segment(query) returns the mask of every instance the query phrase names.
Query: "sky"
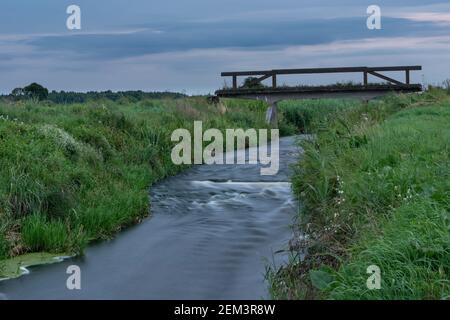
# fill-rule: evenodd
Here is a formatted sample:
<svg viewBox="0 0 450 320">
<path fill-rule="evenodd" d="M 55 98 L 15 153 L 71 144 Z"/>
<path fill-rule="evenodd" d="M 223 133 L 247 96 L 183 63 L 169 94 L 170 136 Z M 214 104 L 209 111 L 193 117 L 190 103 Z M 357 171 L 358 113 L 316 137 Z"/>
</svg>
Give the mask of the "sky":
<svg viewBox="0 0 450 320">
<path fill-rule="evenodd" d="M 414 72 L 412 78 L 415 83 L 436 84 L 450 77 L 450 2 L 433 0 L 317 0 L 313 1 L 295 0 L 107 0 L 2 0 L 0 6 L 0 93 L 8 93 L 14 88 L 37 82 L 52 90 L 78 91 L 111 90 L 179 91 L 194 94 L 211 93 L 231 80 L 219 76 L 222 71 L 228 71 L 291 68 L 408 65 L 423 65 L 423 71 Z M 360 81 L 360 75 L 343 74 L 337 75 L 314 75 L 280 78 L 279 83 L 323 84 L 349 80 Z M 81 9 L 81 30 L 68 30 L 66 26 L 67 15 L 66 10 L 69 5 L 78 5 Z M 366 22 L 368 17 L 367 9 L 371 4 L 381 7 L 381 30 L 368 30 Z"/>
</svg>

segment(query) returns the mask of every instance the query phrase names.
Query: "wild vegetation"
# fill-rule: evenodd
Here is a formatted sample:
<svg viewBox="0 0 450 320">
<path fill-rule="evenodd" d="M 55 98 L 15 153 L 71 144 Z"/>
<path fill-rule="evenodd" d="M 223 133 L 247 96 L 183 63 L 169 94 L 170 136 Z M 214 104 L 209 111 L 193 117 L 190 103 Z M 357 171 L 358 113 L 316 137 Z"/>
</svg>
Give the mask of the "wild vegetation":
<svg viewBox="0 0 450 320">
<path fill-rule="evenodd" d="M 280 103 L 280 134 L 312 133 L 314 138 L 301 141 L 305 152 L 295 169 L 293 180 L 294 192 L 303 205 L 299 220 L 297 237 L 291 241 L 292 257 L 290 264 L 268 274 L 273 298 L 380 299 L 448 298 L 450 294 L 450 134 L 450 89 L 431 88 L 423 94 L 394 96 L 368 103 L 326 100 L 287 102 Z M 169 140 L 173 130 L 181 127 L 192 129 L 194 120 L 203 120 L 205 128 L 264 128 L 266 106 L 261 102 L 230 100 L 218 105 L 209 104 L 205 98 L 174 97 L 161 99 L 135 99 L 123 97 L 114 101 L 102 97 L 82 103 L 62 104 L 34 99 L 5 100 L 0 102 L 0 260 L 35 252 L 58 254 L 80 253 L 90 240 L 110 238 L 122 228 L 138 222 L 149 213 L 148 187 L 165 177 L 174 174 L 185 168 L 171 164 L 170 153 L 173 143 Z M 369 290 L 366 285 L 367 269 L 371 265 L 380 266 L 382 281 L 380 290 Z M 47 262 L 53 256 L 41 255 L 39 259 Z M 0 275 L 10 266 L 0 264 Z"/>
<path fill-rule="evenodd" d="M 170 157 L 172 146 L 176 143 L 169 140 L 174 129 L 181 128 L 192 129 L 194 120 L 203 120 L 203 128 L 265 128 L 265 107 L 263 103 L 252 101 L 247 102 L 230 100 L 218 105 L 208 104 L 206 98 L 181 98 L 177 99 L 144 99 L 134 103 L 125 103 L 102 99 L 81 104 L 58 105 L 47 101 L 27 100 L 13 101 L 7 100 L 0 102 L 0 260 L 32 252 L 62 253 L 67 254 L 80 253 L 90 240 L 110 238 L 123 227 L 138 222 L 149 213 L 148 189 L 151 185 L 167 176 L 175 174 L 184 168 L 173 164 Z"/>
<path fill-rule="evenodd" d="M 293 180 L 294 192 L 304 206 L 299 215 L 298 234 L 291 242 L 292 255 L 291 262 L 283 268 L 269 272 L 272 296 L 279 299 L 445 299 L 450 297 L 450 109 L 449 90 L 431 88 L 422 94 L 393 96 L 366 104 L 334 101 L 310 103 L 290 102 L 282 106 L 288 122 L 314 134 L 314 138 L 301 141 L 304 154 L 295 169 Z M 381 273 L 381 289 L 371 291 L 366 284 L 370 274 L 366 271 L 370 265 L 379 266 Z"/>
</svg>

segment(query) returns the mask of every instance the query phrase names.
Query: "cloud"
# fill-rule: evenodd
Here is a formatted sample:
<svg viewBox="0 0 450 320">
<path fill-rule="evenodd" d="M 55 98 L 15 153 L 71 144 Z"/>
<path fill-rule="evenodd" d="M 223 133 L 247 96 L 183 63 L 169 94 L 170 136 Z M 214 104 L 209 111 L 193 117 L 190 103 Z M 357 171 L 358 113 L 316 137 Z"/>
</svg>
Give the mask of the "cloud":
<svg viewBox="0 0 450 320">
<path fill-rule="evenodd" d="M 425 74 L 430 81 L 436 81 L 446 76 L 441 64 L 450 63 L 449 15 L 450 4 L 439 1 L 430 0 L 423 6 L 423 0 L 399 0 L 395 1 L 379 0 L 383 15 L 382 30 L 371 31 L 366 28 L 366 8 L 369 3 L 353 0 L 332 1 L 328 0 L 307 1 L 299 0 L 260 0 L 257 5 L 250 1 L 231 0 L 226 2 L 213 2 L 209 0 L 193 0 L 188 2 L 133 0 L 133 7 L 121 0 L 80 1 L 83 17 L 83 31 L 74 33 L 65 30 L 65 7 L 60 8 L 60 0 L 45 2 L 45 11 L 35 1 L 25 0 L 30 7 L 19 5 L 17 1 L 5 0 L 4 9 L 0 14 L 0 19 L 5 25 L 0 32 L 0 90 L 7 92 L 13 88 L 35 81 L 40 82 L 52 89 L 81 91 L 110 89 L 177 90 L 185 89 L 192 93 L 212 91 L 222 85 L 223 80 L 218 75 L 225 70 L 361 65 L 408 64 L 423 64 Z M 307 79 L 312 82 L 327 82 L 341 79 L 313 77 Z M 26 18 L 18 19 L 11 16 L 11 11 L 15 15 L 24 14 Z"/>
<path fill-rule="evenodd" d="M 49 38 L 53 37 L 62 38 L 68 38 L 76 36 L 114 36 L 129 35 L 138 33 L 143 32 L 148 32 L 156 34 L 164 33 L 160 30 L 145 28 L 135 28 L 133 29 L 110 30 L 96 31 L 76 31 L 56 33 L 35 33 L 13 34 L 0 34 L 0 41 L 31 41 L 39 39 Z"/>
<path fill-rule="evenodd" d="M 414 21 L 423 22 L 431 22 L 439 25 L 446 26 L 450 25 L 450 13 L 432 12 L 417 12 L 413 13 L 397 14 L 398 17 Z"/>
<path fill-rule="evenodd" d="M 422 82 L 422 72 L 426 77 L 426 81 L 437 82 L 449 77 L 441 64 L 450 64 L 450 36 L 438 36 L 434 37 L 404 37 L 334 41 L 330 43 L 301 45 L 281 47 L 245 49 L 239 48 L 211 48 L 148 54 L 139 56 L 124 57 L 115 60 L 95 61 L 72 60 L 62 56 L 33 58 L 28 60 L 22 58 L 20 62 L 23 68 L 6 70 L 0 82 L 0 86 L 10 91 L 13 87 L 35 81 L 42 83 L 51 89 L 84 91 L 93 90 L 124 90 L 131 89 L 154 90 L 177 90 L 195 94 L 212 92 L 222 86 L 225 79 L 220 77 L 220 72 L 247 69 L 315 67 L 398 65 L 409 64 L 422 64 L 425 71 L 413 73 L 413 81 Z M 295 77 L 280 77 L 280 83 L 297 83 L 320 84 L 349 80 L 360 81 L 360 75 L 342 75 L 309 76 Z M 55 64 L 64 68 L 54 68 Z M 35 75 L 30 80 L 30 74 Z"/>
<path fill-rule="evenodd" d="M 383 30 L 371 31 L 366 28 L 365 16 L 361 18 L 343 18 L 285 21 L 273 21 L 269 23 L 265 21 L 215 22 L 181 22 L 162 25 L 157 28 L 153 26 L 142 26 L 136 29 L 122 31 L 73 33 L 67 34 L 44 34 L 31 36 L 17 40 L 20 44 L 34 47 L 36 51 L 52 53 L 71 54 L 74 59 L 107 60 L 118 59 L 158 53 L 165 53 L 197 49 L 220 48 L 229 48 L 262 49 L 270 47 L 282 47 L 300 45 L 309 45 L 329 43 L 339 40 L 346 40 L 381 37 L 393 37 L 413 35 L 418 36 L 433 34 L 448 33 L 447 28 L 436 27 L 433 23 L 419 22 L 396 18 L 384 18 L 383 23 Z"/>
</svg>

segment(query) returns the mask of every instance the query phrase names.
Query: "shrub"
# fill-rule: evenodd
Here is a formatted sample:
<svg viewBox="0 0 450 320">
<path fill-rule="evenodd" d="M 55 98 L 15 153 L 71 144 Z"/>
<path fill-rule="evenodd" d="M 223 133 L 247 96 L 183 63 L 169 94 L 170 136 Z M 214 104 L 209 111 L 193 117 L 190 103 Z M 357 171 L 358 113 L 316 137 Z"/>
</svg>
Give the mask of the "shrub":
<svg viewBox="0 0 450 320">
<path fill-rule="evenodd" d="M 262 84 L 262 83 L 258 81 L 258 78 L 254 77 L 247 77 L 244 81 L 243 85 L 240 87 L 247 89 L 261 89 L 266 87 Z"/>
</svg>

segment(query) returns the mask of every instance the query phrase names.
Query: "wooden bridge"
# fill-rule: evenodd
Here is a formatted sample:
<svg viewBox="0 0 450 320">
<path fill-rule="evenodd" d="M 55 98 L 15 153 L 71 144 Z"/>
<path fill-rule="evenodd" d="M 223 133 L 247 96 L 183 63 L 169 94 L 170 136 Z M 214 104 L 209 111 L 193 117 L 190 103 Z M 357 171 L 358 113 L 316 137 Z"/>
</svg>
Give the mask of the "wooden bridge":
<svg viewBox="0 0 450 320">
<path fill-rule="evenodd" d="M 267 121 L 275 126 L 277 122 L 277 103 L 282 100 L 303 99 L 348 98 L 355 98 L 367 101 L 377 97 L 392 93 L 409 93 L 422 91 L 422 86 L 419 84 L 411 84 L 411 71 L 422 70 L 422 66 L 393 66 L 391 67 L 355 67 L 333 68 L 293 69 L 286 69 L 255 71 L 223 72 L 220 76 L 227 77 L 232 77 L 232 88 L 226 88 L 216 91 L 216 97 L 221 97 L 251 99 L 266 101 L 269 105 L 267 112 Z M 325 86 L 277 86 L 278 76 L 285 75 L 326 74 L 332 73 L 362 73 L 362 84 L 340 84 Z M 404 72 L 405 76 L 404 81 L 397 80 L 391 77 L 385 75 L 379 72 Z M 238 77 L 253 77 L 251 81 L 247 81 L 246 86 L 238 86 Z M 384 81 L 384 83 L 369 83 L 369 75 L 375 77 Z M 261 81 L 271 78 L 272 86 L 263 86 Z"/>
</svg>

